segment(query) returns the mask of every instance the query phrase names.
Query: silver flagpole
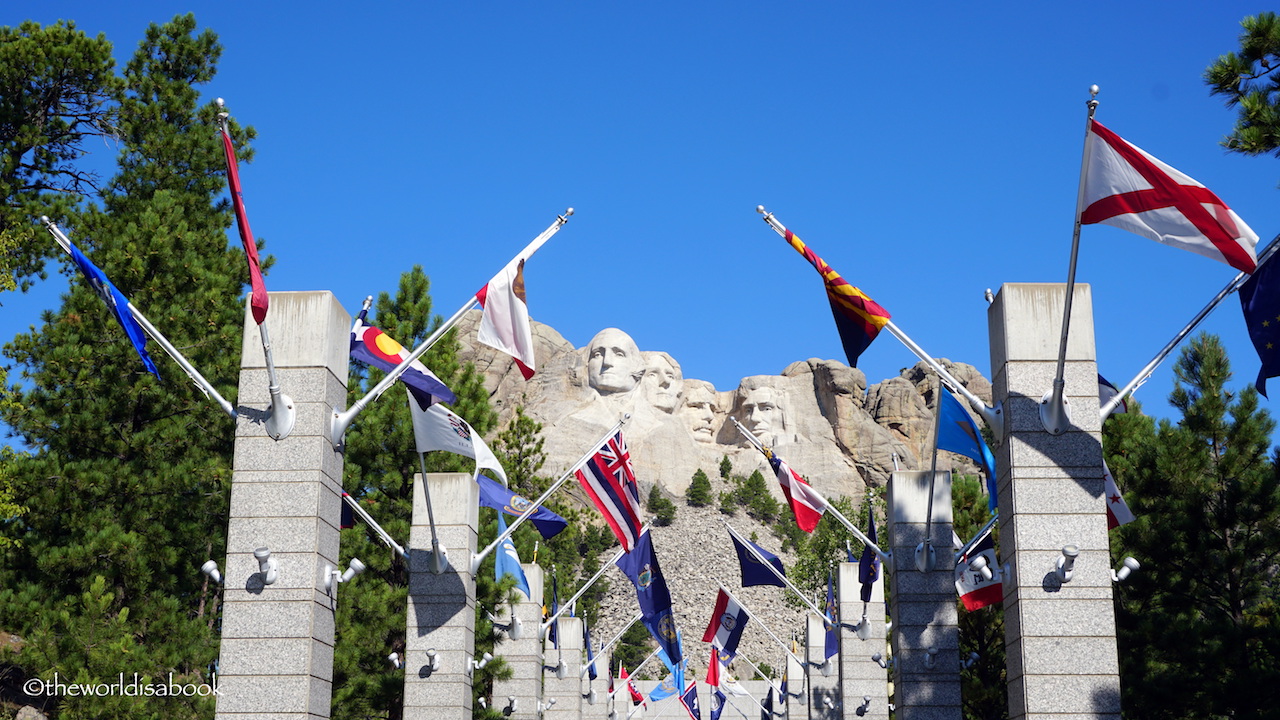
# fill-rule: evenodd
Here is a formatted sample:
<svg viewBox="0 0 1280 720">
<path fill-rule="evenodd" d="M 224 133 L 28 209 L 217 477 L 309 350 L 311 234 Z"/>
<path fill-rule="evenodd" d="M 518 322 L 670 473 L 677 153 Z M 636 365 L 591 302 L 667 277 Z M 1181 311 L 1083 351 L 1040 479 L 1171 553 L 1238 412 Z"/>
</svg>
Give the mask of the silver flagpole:
<svg viewBox="0 0 1280 720">
<path fill-rule="evenodd" d="M 271 406 L 264 424 L 269 436 L 278 441 L 284 439 L 291 433 L 296 421 L 296 414 L 292 399 L 282 393 L 278 381 L 265 320 L 258 325 L 268 378 L 268 388 Z M 229 138 L 227 123 L 230 114 L 224 111 L 217 114 L 219 130 L 225 137 Z M 224 107 L 223 98 L 217 98 L 217 104 L 220 108 Z M 231 172 L 230 163 L 235 160 L 231 157 L 228 161 L 228 176 Z M 240 220 L 237 214 L 237 226 Z M 241 198 L 241 206 L 243 209 L 243 202 Z"/>
<path fill-rule="evenodd" d="M 721 519 L 722 523 L 734 538 L 740 541 L 747 550 L 764 566 L 769 569 L 772 574 L 784 583 L 786 587 L 798 596 L 801 601 L 828 623 L 832 625 L 834 621 L 830 618 L 798 590 L 795 586 L 755 549 L 754 545 L 744 538 L 725 521 Z"/>
<path fill-rule="evenodd" d="M 473 555 L 471 563 L 471 571 L 473 576 L 477 573 L 481 562 L 503 541 L 512 535 L 517 528 L 527 519 L 584 464 L 595 454 L 602 444 L 619 431 L 630 418 L 630 414 L 626 414 L 611 428 L 577 461 L 554 483 L 523 513 L 508 527 L 507 531 L 501 534 L 480 553 Z"/>
<path fill-rule="evenodd" d="M 1040 415 L 1042 424 L 1050 434 L 1059 435 L 1066 432 L 1070 424 L 1069 410 L 1064 394 L 1065 384 L 1064 373 L 1078 254 L 1085 189 L 1092 143 L 1091 127 L 1098 102 L 1096 98 L 1099 91 L 1098 86 L 1094 85 L 1090 89 L 1090 99 L 1087 103 L 1086 130 L 1073 228 L 1072 242 L 1064 306 L 1064 313 L 1056 373 L 1051 391 L 1040 402 Z"/>
<path fill-rule="evenodd" d="M 366 394 L 345 411 L 335 412 L 332 418 L 330 430 L 330 441 L 335 449 L 341 449 L 346 430 L 357 414 L 379 397 L 387 389 L 409 368 L 410 364 L 426 352 L 470 310 L 478 304 L 478 299 L 473 295 L 468 301 L 404 359 L 398 366 L 387 373 L 385 377 Z M 557 216 L 557 220 L 533 240 L 512 259 L 530 257 L 562 227 L 574 213 L 574 208 L 568 208 L 564 215 Z"/>
<path fill-rule="evenodd" d="M 572 607 L 575 602 L 612 566 L 621 558 L 625 551 L 620 548 L 612 558 L 599 569 L 592 578 L 587 581 L 574 595 L 563 603 L 557 612 L 541 624 L 540 632 L 545 633 L 548 627 Z M 641 534 L 649 530 L 647 525 L 641 529 Z"/>
<path fill-rule="evenodd" d="M 1100 408 L 1101 421 L 1105 421 L 1118 405 L 1129 395 L 1148 380 L 1155 369 L 1224 299 L 1246 282 L 1251 274 L 1240 272 L 1181 330 L 1173 338 L 1141 371 L 1110 400 Z M 1256 271 L 1280 249 L 1280 234 L 1264 250 L 1258 258 Z"/>
<path fill-rule="evenodd" d="M 836 508 L 814 488 L 812 493 L 821 500 L 824 506 L 823 511 L 830 514 L 848 530 L 881 558 L 882 562 L 887 566 L 891 559 L 891 554 L 884 552 L 877 544 L 873 542 L 858 528 L 854 525 Z M 731 418 L 739 430 L 752 446 L 768 457 L 770 451 L 748 430 L 735 418 Z"/>
<path fill-rule="evenodd" d="M 783 695 L 782 691 L 779 685 L 775 684 L 772 680 L 772 678 L 766 677 L 756 664 L 746 657 L 743 653 L 738 653 L 736 657 L 740 658 L 749 665 L 751 666 L 758 676 L 765 680 L 765 681 L 775 692 L 779 696 Z"/>
<path fill-rule="evenodd" d="M 364 509 L 360 507 L 357 501 L 349 495 L 344 492 L 341 497 L 363 521 L 375 530 L 380 537 L 390 548 L 407 561 L 409 557 L 403 547 L 394 541 L 391 537 Z"/>
<path fill-rule="evenodd" d="M 176 362 L 206 397 L 212 397 L 227 415 L 233 419 L 238 417 L 235 408 L 226 400 L 220 394 L 150 322 L 130 301 L 127 306 L 131 315 L 151 338 Z M 70 255 L 71 242 L 56 224 L 46 216 L 41 216 L 41 220 L 63 251 Z"/>
<path fill-rule="evenodd" d="M 964 397 L 978 414 L 983 417 L 997 439 L 1003 437 L 1003 417 L 1001 408 L 988 406 L 957 380 L 930 355 L 926 352 L 890 320 L 886 320 L 884 327 L 915 355 L 940 376 L 952 391 Z M 773 213 L 768 212 L 760 204 L 756 209 L 771 228 L 782 237 L 786 238 L 787 228 L 774 217 Z"/>
<path fill-rule="evenodd" d="M 955 557 L 958 559 L 966 555 L 991 531 L 998 520 L 998 515 L 995 515 L 982 527 L 968 543 L 966 543 L 956 552 Z"/>
<path fill-rule="evenodd" d="M 643 614 L 638 612 L 635 616 L 633 616 L 611 640 L 601 646 L 600 650 L 594 654 L 592 661 L 586 664 L 580 672 L 580 678 L 585 677 L 591 667 L 598 664 L 599 659 L 614 645 L 618 642 L 629 628 L 643 617 Z M 612 672 L 611 666 L 609 671 Z"/>
<path fill-rule="evenodd" d="M 777 635 L 772 632 L 770 628 L 757 617 L 754 612 L 749 609 L 747 605 L 734 595 L 723 582 L 717 579 L 720 590 L 722 590 L 737 604 L 741 607 L 747 610 L 752 619 L 755 619 L 757 622 L 773 640 L 779 644 L 789 656 L 802 663 L 804 662 L 799 656 L 795 655 Z"/>
<path fill-rule="evenodd" d="M 935 567 L 935 554 L 932 545 L 931 530 L 934 493 L 937 469 L 938 449 L 938 441 L 940 433 L 942 406 L 942 382 L 940 377 L 935 397 L 935 412 L 934 439 L 929 480 L 929 493 L 927 501 L 927 509 L 925 533 L 922 543 L 917 547 L 914 560 L 918 571 L 926 573 Z"/>
<path fill-rule="evenodd" d="M 644 667 L 655 657 L 661 649 L 659 648 L 652 652 L 638 665 L 632 670 L 628 677 L 626 682 L 620 684 L 610 695 L 610 697 L 625 689 L 628 684 L 634 679 L 634 675 L 640 671 Z"/>
</svg>

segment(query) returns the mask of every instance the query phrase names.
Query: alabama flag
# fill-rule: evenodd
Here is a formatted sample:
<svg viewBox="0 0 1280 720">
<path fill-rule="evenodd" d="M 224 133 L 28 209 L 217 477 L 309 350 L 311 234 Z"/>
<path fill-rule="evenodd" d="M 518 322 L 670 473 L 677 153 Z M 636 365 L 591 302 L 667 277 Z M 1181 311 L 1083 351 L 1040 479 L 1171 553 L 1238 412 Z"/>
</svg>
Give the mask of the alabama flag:
<svg viewBox="0 0 1280 720">
<path fill-rule="evenodd" d="M 1103 466 L 1104 474 L 1104 483 L 1108 525 L 1109 530 L 1133 521 L 1135 517 L 1128 506 L 1119 490 L 1113 475 L 1104 462 Z"/>
<path fill-rule="evenodd" d="M 1083 190 L 1083 208 L 1080 218 L 1082 224 L 1105 223 L 1174 247 L 1179 247 L 1230 265 L 1246 273 L 1252 273 L 1256 266 L 1255 247 L 1259 238 L 1225 203 L 1203 185 L 1124 140 L 1094 120 L 1087 139 L 1088 167 Z"/>
<path fill-rule="evenodd" d="M 483 312 L 477 339 L 481 342 L 513 357 L 523 376 L 527 381 L 535 373 L 535 357 L 532 332 L 526 298 L 523 272 L 525 261 L 524 257 L 517 257 L 475 294 Z"/>
<path fill-rule="evenodd" d="M 812 533 L 826 510 L 826 504 L 823 498 L 779 457 L 770 450 L 764 449 L 765 454 L 781 486 L 784 495 L 791 506 L 798 527 L 806 533 Z"/>
</svg>

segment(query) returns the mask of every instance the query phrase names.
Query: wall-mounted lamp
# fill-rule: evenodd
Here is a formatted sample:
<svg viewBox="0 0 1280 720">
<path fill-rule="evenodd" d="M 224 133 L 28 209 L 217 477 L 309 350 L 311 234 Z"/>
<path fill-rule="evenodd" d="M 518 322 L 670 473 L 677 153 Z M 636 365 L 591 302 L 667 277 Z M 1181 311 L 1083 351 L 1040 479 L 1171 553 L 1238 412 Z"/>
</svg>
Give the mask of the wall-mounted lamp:
<svg viewBox="0 0 1280 720">
<path fill-rule="evenodd" d="M 391 652 L 386 658 L 393 669 L 401 669 L 404 663 L 397 652 Z"/>
<path fill-rule="evenodd" d="M 888 662 L 881 653 L 877 652 L 870 656 L 870 659 L 880 665 L 881 668 L 888 669 Z"/>
<path fill-rule="evenodd" d="M 1112 577 L 1113 581 L 1118 583 L 1124 581 L 1134 572 L 1140 569 L 1141 565 L 1134 557 L 1125 557 L 1122 563 L 1122 567 L 1118 570 L 1112 570 Z"/>
<path fill-rule="evenodd" d="M 492 654 L 488 652 L 484 652 L 480 660 L 476 660 L 473 658 L 469 660 L 469 669 L 474 670 L 484 668 L 493 658 Z"/>
<path fill-rule="evenodd" d="M 519 618 L 512 615 L 509 623 L 505 624 L 500 623 L 496 617 L 490 613 L 488 616 L 495 629 L 506 633 L 509 639 L 514 640 L 520 640 L 523 636 L 523 625 Z"/>
<path fill-rule="evenodd" d="M 431 648 L 426 651 L 428 659 L 428 666 L 431 672 L 438 672 L 441 666 L 441 662 L 438 652 L 433 648 Z"/>
<path fill-rule="evenodd" d="M 506 705 L 502 710 L 502 714 L 505 716 L 509 716 L 513 714 L 517 711 L 517 698 L 514 696 L 508 696 Z"/>
<path fill-rule="evenodd" d="M 993 579 L 993 572 L 990 567 L 986 556 L 980 555 L 972 560 L 969 564 L 969 570 L 979 575 L 983 581 L 989 581 Z"/>
<path fill-rule="evenodd" d="M 324 589 L 331 594 L 336 590 L 336 584 L 347 582 L 365 571 L 366 567 L 358 558 L 352 558 L 346 571 L 341 573 L 337 569 L 330 565 L 326 564 L 324 568 Z"/>
<path fill-rule="evenodd" d="M 254 549 L 253 554 L 259 565 L 259 572 L 263 574 L 263 581 L 264 585 L 270 585 L 275 583 L 278 577 L 277 566 L 277 562 L 271 557 L 272 553 L 266 546 Z"/>
<path fill-rule="evenodd" d="M 548 710 L 556 704 L 556 698 L 550 698 L 543 702 L 539 701 L 537 705 L 538 712 L 542 713 Z"/>
<path fill-rule="evenodd" d="M 1074 568 L 1074 564 L 1080 552 L 1078 546 L 1074 544 L 1070 544 L 1063 547 L 1061 551 L 1062 555 L 1058 560 L 1056 564 L 1055 571 L 1056 576 L 1061 583 L 1066 583 L 1071 581 Z"/>
<path fill-rule="evenodd" d="M 937 662 L 936 658 L 939 652 L 938 648 L 934 646 L 931 646 L 926 649 L 926 655 L 924 660 L 924 664 L 926 668 L 931 670 L 937 668 Z"/>
<path fill-rule="evenodd" d="M 980 657 L 979 653 L 975 652 L 970 652 L 967 657 L 962 663 L 963 668 L 967 669 L 973 665 Z"/>
<path fill-rule="evenodd" d="M 872 699 L 870 695 L 863 695 L 863 704 L 855 709 L 855 714 L 860 717 L 866 715 L 870 707 Z"/>
<path fill-rule="evenodd" d="M 223 585 L 223 576 L 219 571 L 216 562 L 211 559 L 205 562 L 201 567 L 201 572 L 209 577 L 216 585 Z"/>
<path fill-rule="evenodd" d="M 583 696 L 589 705 L 593 705 L 596 704 L 598 698 L 597 693 L 594 689 L 591 689 Z"/>
</svg>

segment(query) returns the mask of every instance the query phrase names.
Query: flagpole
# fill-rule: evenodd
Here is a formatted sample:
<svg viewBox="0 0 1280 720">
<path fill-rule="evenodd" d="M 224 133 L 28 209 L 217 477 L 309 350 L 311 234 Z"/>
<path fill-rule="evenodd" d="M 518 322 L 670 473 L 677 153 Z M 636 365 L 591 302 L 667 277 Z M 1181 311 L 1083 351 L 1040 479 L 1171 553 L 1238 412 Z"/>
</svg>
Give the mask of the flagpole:
<svg viewBox="0 0 1280 720">
<path fill-rule="evenodd" d="M 614 637 L 600 648 L 599 652 L 595 653 L 594 657 L 580 672 L 580 678 L 584 677 L 592 666 L 597 665 L 599 660 L 612 646 L 618 642 L 629 628 L 637 621 L 643 617 L 643 613 L 638 613 L 630 619 Z"/>
<path fill-rule="evenodd" d="M 739 657 L 751 667 L 779 696 L 783 695 L 780 687 L 772 682 L 772 678 L 766 677 L 759 667 L 743 654 L 739 653 L 736 656 Z"/>
<path fill-rule="evenodd" d="M 599 569 L 592 578 L 587 581 L 571 598 L 565 601 L 557 612 L 541 624 L 540 632 L 545 633 L 548 627 L 568 610 L 605 572 L 626 552 L 620 547 L 612 558 Z M 641 529 L 641 534 L 648 530 L 648 524 Z"/>
<path fill-rule="evenodd" d="M 631 417 L 628 412 L 612 427 L 581 457 L 555 482 L 523 513 L 509 526 L 506 532 L 501 534 L 481 552 L 472 556 L 471 571 L 473 576 L 478 572 L 480 563 L 503 541 L 512 535 L 517 528 L 527 519 L 584 464 L 595 454 L 602 444 L 619 431 Z"/>
<path fill-rule="evenodd" d="M 616 687 L 611 696 L 615 695 L 620 691 L 624 689 L 626 685 L 630 685 L 634 675 L 640 671 L 644 667 L 657 655 L 661 648 L 657 648 L 651 653 L 637 666 L 632 671 L 624 684 L 620 687 Z"/>
<path fill-rule="evenodd" d="M 137 320 L 144 330 L 180 367 L 196 385 L 206 397 L 212 397 L 226 414 L 234 420 L 238 417 L 236 410 L 185 358 L 149 321 L 132 303 L 128 302 L 127 307 L 132 317 Z M 71 255 L 71 242 L 58 226 L 47 216 L 41 216 L 40 219 L 62 250 Z"/>
<path fill-rule="evenodd" d="M 264 321 L 258 325 L 268 379 L 268 389 L 271 406 L 264 424 L 269 436 L 278 441 L 284 439 L 291 433 L 296 421 L 295 403 L 289 396 L 282 394 L 278 381 L 272 353 L 270 340 L 264 317 Z M 217 114 L 217 120 L 220 131 L 230 143 L 227 125 L 229 114 L 224 111 Z M 236 219 L 238 225 L 244 211 L 243 203 L 241 199 Z M 217 104 L 220 108 L 224 107 L 223 98 L 217 98 Z M 235 158 L 228 158 L 228 174 L 231 170 L 230 164 Z"/>
<path fill-rule="evenodd" d="M 888 318 L 883 326 L 909 350 L 944 379 L 948 386 L 967 400 L 976 412 L 982 416 L 997 438 L 1003 437 L 1003 420 L 1002 407 L 990 407 L 958 381 L 930 355 L 926 352 Z M 764 221 L 780 236 L 786 238 L 787 228 L 762 206 L 758 205 L 756 209 L 763 217 Z"/>
<path fill-rule="evenodd" d="M 780 580 L 811 609 L 829 623 L 834 622 L 824 612 L 820 610 L 782 574 L 756 550 L 753 544 L 746 540 L 725 521 L 721 519 L 722 523 L 734 538 L 739 540 L 746 549 L 763 565 Z"/>
<path fill-rule="evenodd" d="M 394 541 L 391 537 L 363 508 L 359 506 L 358 502 L 347 493 L 343 491 L 342 498 L 365 523 L 372 527 L 384 542 L 399 555 L 407 561 L 409 557 L 403 547 Z"/>
<path fill-rule="evenodd" d="M 1105 421 L 1114 410 L 1125 398 L 1148 380 L 1155 369 L 1227 296 L 1237 291 L 1251 275 L 1241 271 L 1181 330 L 1169 342 L 1141 371 L 1110 400 L 1100 408 L 1101 421 Z M 1259 256 L 1255 273 L 1280 249 L 1280 234 L 1264 250 Z"/>
<path fill-rule="evenodd" d="M 937 472 L 938 442 L 940 431 L 942 408 L 942 382 L 940 376 L 935 396 L 935 411 L 934 438 L 930 473 L 925 532 L 923 541 L 917 546 L 914 559 L 917 570 L 921 572 L 929 572 L 936 566 L 935 554 L 932 544 L 931 528 L 935 485 Z"/>
<path fill-rule="evenodd" d="M 854 525 L 818 491 L 810 486 L 813 491 L 814 496 L 821 500 L 823 504 L 823 512 L 829 512 L 856 537 L 880 557 L 882 561 L 887 567 L 891 560 L 891 555 L 882 550 L 876 543 L 872 541 L 859 529 Z M 769 457 L 771 451 L 735 418 L 730 418 L 748 442 L 759 451 Z"/>
<path fill-rule="evenodd" d="M 969 542 L 962 546 L 956 554 L 957 559 L 965 556 L 992 530 L 998 519 L 998 515 L 991 518 L 975 535 Z"/>
<path fill-rule="evenodd" d="M 1081 223 L 1092 140 L 1091 129 L 1094 115 L 1099 103 L 1096 99 L 1099 90 L 1097 84 L 1090 87 L 1090 99 L 1087 103 L 1086 131 L 1078 187 L 1077 202 L 1074 218 L 1071 250 L 1064 306 L 1064 313 L 1056 371 L 1051 391 L 1040 402 L 1040 416 L 1042 424 L 1051 435 L 1059 435 L 1065 433 L 1070 424 L 1069 406 L 1064 396 L 1065 384 L 1065 362 L 1077 264 Z"/>
<path fill-rule="evenodd" d="M 463 318 L 465 314 L 479 304 L 478 298 L 473 295 L 468 301 L 418 346 L 398 365 L 386 374 L 383 379 L 345 411 L 339 412 L 335 411 L 331 421 L 329 440 L 335 449 L 341 449 L 346 430 L 357 414 L 379 397 L 409 368 L 410 364 L 424 354 Z M 564 215 L 559 215 L 555 221 L 536 237 L 509 262 L 530 257 L 562 227 L 574 213 L 574 208 L 568 208 Z"/>
<path fill-rule="evenodd" d="M 739 599 L 727 588 L 723 582 L 717 579 L 716 581 L 721 589 L 737 604 L 748 611 L 749 615 L 757 620 L 757 622 L 773 640 L 779 644 L 790 656 L 803 664 L 804 661 L 787 647 L 785 643 L 777 637 L 765 623 L 759 620 L 746 604 Z"/>
<path fill-rule="evenodd" d="M 436 529 L 430 491 L 425 464 L 425 453 L 418 452 L 421 471 L 421 479 L 431 535 L 432 558 L 431 563 L 431 569 L 434 574 L 442 574 L 448 567 L 448 559 L 446 550 L 440 546 Z M 408 400 L 412 404 L 415 400 L 410 393 Z M 478 567 L 472 572 L 478 571 Z"/>
</svg>

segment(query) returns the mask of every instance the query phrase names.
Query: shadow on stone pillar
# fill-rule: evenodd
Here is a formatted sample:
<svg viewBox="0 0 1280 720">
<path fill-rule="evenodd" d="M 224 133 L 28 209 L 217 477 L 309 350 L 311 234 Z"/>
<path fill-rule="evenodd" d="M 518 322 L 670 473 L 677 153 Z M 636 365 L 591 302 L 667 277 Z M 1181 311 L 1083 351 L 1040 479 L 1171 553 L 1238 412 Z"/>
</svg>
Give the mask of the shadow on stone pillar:
<svg viewBox="0 0 1280 720">
<path fill-rule="evenodd" d="M 537 704 L 542 701 L 542 642 L 539 631 L 539 626 L 542 620 L 541 601 L 544 587 L 544 573 L 539 565 L 531 563 L 521 563 L 533 599 L 525 598 L 519 590 L 515 591 L 522 599 L 511 609 L 522 624 L 522 637 L 518 640 L 504 639 L 498 647 L 495 653 L 503 658 L 512 671 L 512 677 L 507 680 L 494 680 L 491 706 L 514 720 L 533 720 L 537 718 Z M 505 624 L 509 622 L 509 615 L 500 621 Z M 511 698 L 516 700 L 513 708 Z"/>
<path fill-rule="evenodd" d="M 840 671 L 842 694 L 842 717 L 846 720 L 865 718 L 873 720 L 886 720 L 888 716 L 888 672 L 872 657 L 878 654 L 881 660 L 888 656 L 883 579 L 882 572 L 871 587 L 870 600 L 864 604 L 861 598 L 862 585 L 859 581 L 859 564 L 846 562 L 838 565 L 838 596 L 840 609 L 841 633 Z M 858 628 L 864 621 L 864 611 L 868 638 L 859 638 Z"/>
<path fill-rule="evenodd" d="M 582 622 L 580 618 L 562 616 L 558 621 L 559 649 L 555 648 L 548 637 L 544 647 L 543 676 L 544 720 L 581 720 L 584 703 L 583 692 L 586 682 L 579 675 L 582 668 L 584 648 Z"/>
<path fill-rule="evenodd" d="M 809 714 L 810 720 L 837 720 L 841 717 L 842 707 L 839 670 L 840 664 L 840 655 L 833 655 L 830 659 L 830 664 L 826 664 L 825 649 L 825 624 L 822 618 L 809 611 L 806 615 L 806 655 Z M 829 674 L 824 675 L 824 664 Z"/>
</svg>

